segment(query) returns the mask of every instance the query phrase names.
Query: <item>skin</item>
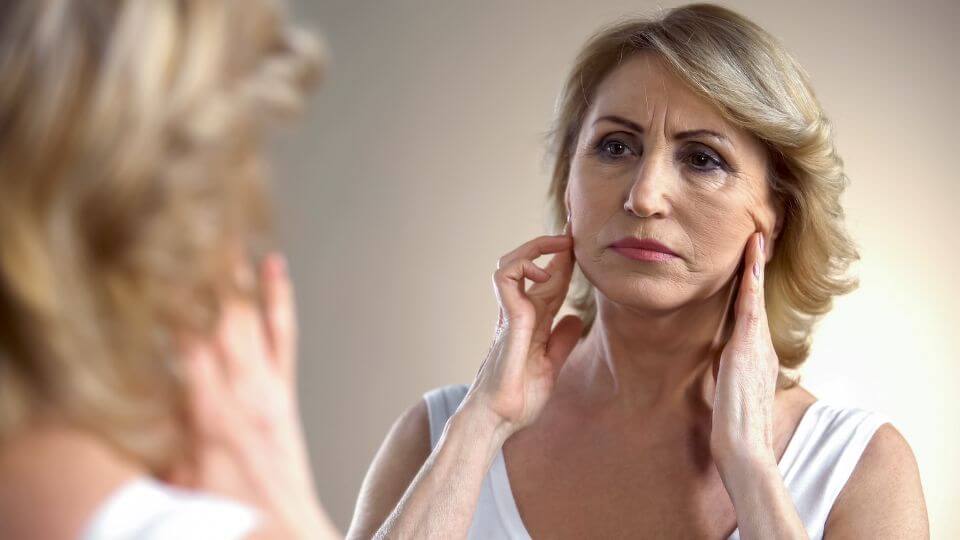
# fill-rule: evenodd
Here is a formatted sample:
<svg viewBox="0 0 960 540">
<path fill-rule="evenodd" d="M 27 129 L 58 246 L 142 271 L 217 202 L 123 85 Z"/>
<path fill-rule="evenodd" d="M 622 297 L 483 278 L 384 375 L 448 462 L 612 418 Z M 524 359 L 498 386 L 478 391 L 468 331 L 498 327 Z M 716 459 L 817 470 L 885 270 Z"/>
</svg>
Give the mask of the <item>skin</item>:
<svg viewBox="0 0 960 540">
<path fill-rule="evenodd" d="M 817 399 L 800 386 L 785 391 L 777 387 L 778 361 L 770 338 L 763 293 L 764 265 L 775 249 L 783 219 L 766 183 L 767 159 L 761 142 L 731 124 L 669 72 L 656 57 L 640 54 L 626 60 L 598 87 L 576 144 L 566 197 L 571 227 L 565 236 L 537 238 L 501 258 L 494 280 L 502 315 L 493 346 L 465 400 L 431 454 L 425 405 L 417 403 L 392 428 L 365 478 L 348 537 L 464 537 L 469 527 L 482 481 L 496 452 L 503 449 L 514 497 L 527 530 L 536 538 L 652 536 L 673 537 L 727 537 L 738 525 L 742 538 L 804 538 L 806 534 L 776 466 L 807 407 Z M 915 458 L 902 436 L 889 423 L 878 429 L 831 511 L 824 534 L 833 537 L 924 538 L 930 534 Z M 597 290 L 598 317 L 589 334 L 578 340 L 580 324 L 574 317 L 552 324 L 566 293 L 575 260 Z M 624 236 L 657 238 L 680 256 L 663 264 L 625 259 L 609 246 Z M 545 270 L 534 263 L 538 256 L 556 253 Z"/>
</svg>

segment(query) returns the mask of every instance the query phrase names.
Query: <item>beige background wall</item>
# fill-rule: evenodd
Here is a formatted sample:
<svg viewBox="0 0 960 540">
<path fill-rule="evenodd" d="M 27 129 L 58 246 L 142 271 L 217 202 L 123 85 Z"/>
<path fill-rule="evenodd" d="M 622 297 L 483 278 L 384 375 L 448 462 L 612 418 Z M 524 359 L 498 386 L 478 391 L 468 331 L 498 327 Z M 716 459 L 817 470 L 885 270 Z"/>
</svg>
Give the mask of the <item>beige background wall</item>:
<svg viewBox="0 0 960 540">
<path fill-rule="evenodd" d="M 279 137 L 276 150 L 281 225 L 299 295 L 302 336 L 302 404 L 321 494 L 337 523 L 346 528 L 365 469 L 393 419 L 429 388 L 471 380 L 489 342 L 496 310 L 489 280 L 497 256 L 543 230 L 547 177 L 543 141 L 559 86 L 579 46 L 598 26 L 626 14 L 657 10 L 656 3 L 639 1 L 529 2 L 299 0 L 293 10 L 327 37 L 333 58 L 328 80 L 303 123 Z M 912 444 L 921 467 L 935 538 L 960 536 L 960 517 L 954 510 L 960 497 L 960 400 L 955 395 L 960 376 L 960 298 L 957 226 L 960 185 L 955 141 L 960 120 L 957 103 L 960 2 L 770 2 L 753 0 L 728 3 L 780 37 L 811 74 L 817 92 L 833 121 L 852 184 L 845 200 L 851 229 L 862 247 L 861 289 L 841 301 L 821 326 L 803 383 L 822 399 L 873 409 L 888 416 Z"/>
</svg>

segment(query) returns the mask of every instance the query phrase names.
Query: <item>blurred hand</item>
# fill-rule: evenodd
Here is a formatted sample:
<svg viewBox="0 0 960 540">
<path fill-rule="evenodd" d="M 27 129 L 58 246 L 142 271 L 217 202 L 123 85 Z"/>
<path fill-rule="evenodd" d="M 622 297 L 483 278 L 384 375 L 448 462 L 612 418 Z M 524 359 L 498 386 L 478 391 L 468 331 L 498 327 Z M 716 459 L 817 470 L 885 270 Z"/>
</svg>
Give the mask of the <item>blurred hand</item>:
<svg viewBox="0 0 960 540">
<path fill-rule="evenodd" d="M 464 410 L 479 411 L 489 417 L 505 437 L 528 425 L 539 415 L 551 394 L 560 369 L 580 337 L 582 321 L 576 316 L 565 317 L 553 328 L 553 321 L 567 294 L 574 266 L 573 239 L 569 234 L 554 236 L 542 236 L 526 243 L 500 258 L 493 280 L 499 306 L 499 320 L 493 344 L 464 402 Z M 545 269 L 535 265 L 536 258 L 549 254 L 555 254 Z M 526 284 L 527 278 L 534 283 L 527 291 Z"/>
<path fill-rule="evenodd" d="M 249 301 L 234 298 L 226 303 L 216 335 L 206 339 L 194 339 L 186 344 L 185 360 L 193 438 L 194 463 L 184 464 L 175 472 L 174 482 L 193 488 L 221 495 L 253 505 L 263 512 L 265 536 L 281 538 L 331 538 L 335 533 L 320 504 L 315 490 L 299 416 L 295 391 L 296 328 L 292 287 L 283 257 L 275 254 L 266 258 L 261 267 L 262 309 Z M 252 280 L 252 274 L 246 266 L 238 269 Z"/>
</svg>

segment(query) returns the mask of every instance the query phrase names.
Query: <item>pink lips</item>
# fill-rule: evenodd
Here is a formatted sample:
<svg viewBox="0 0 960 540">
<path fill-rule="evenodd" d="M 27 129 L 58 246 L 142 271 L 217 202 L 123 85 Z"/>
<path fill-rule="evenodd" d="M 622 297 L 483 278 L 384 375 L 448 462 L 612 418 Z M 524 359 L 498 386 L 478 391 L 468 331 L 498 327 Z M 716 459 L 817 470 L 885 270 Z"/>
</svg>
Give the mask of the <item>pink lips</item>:
<svg viewBox="0 0 960 540">
<path fill-rule="evenodd" d="M 611 248 L 618 253 L 626 257 L 634 260 L 658 262 L 669 261 L 679 256 L 662 243 L 652 239 L 640 239 L 629 237 L 617 241 L 611 245 Z"/>
</svg>

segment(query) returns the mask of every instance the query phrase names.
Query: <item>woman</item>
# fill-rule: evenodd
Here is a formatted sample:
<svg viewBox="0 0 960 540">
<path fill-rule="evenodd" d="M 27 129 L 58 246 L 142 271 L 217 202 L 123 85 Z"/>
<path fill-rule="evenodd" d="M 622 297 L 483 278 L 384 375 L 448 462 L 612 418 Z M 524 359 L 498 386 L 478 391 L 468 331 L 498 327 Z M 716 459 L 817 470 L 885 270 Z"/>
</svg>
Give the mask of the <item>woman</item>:
<svg viewBox="0 0 960 540">
<path fill-rule="evenodd" d="M 268 0 L 17 0 L 4 3 L 0 17 L 0 538 L 324 538 L 336 535 L 314 492 L 293 393 L 294 332 L 292 294 L 281 257 L 263 254 L 268 242 L 261 141 L 265 125 L 275 117 L 296 110 L 318 75 L 319 52 L 312 38 L 288 26 L 281 7 Z"/>
<path fill-rule="evenodd" d="M 715 6 L 693 5 L 669 11 L 659 20 L 631 20 L 598 33 L 584 47 L 561 94 L 554 136 L 556 158 L 550 196 L 565 234 L 534 239 L 501 258 L 493 279 L 502 313 L 493 345 L 472 386 L 449 386 L 429 393 L 398 420 L 369 468 L 348 536 L 517 538 L 706 537 L 780 538 L 821 537 L 922 538 L 929 532 L 916 461 L 900 433 L 876 414 L 822 403 L 788 376 L 807 358 L 814 321 L 830 309 L 832 298 L 855 288 L 845 271 L 858 254 L 844 229 L 839 198 L 847 182 L 825 118 L 802 70 L 769 34 L 736 13 Z M 552 323 L 565 298 L 576 265 L 586 279 L 573 304 L 579 314 Z M 545 269 L 534 261 L 545 254 L 555 254 Z"/>
</svg>

